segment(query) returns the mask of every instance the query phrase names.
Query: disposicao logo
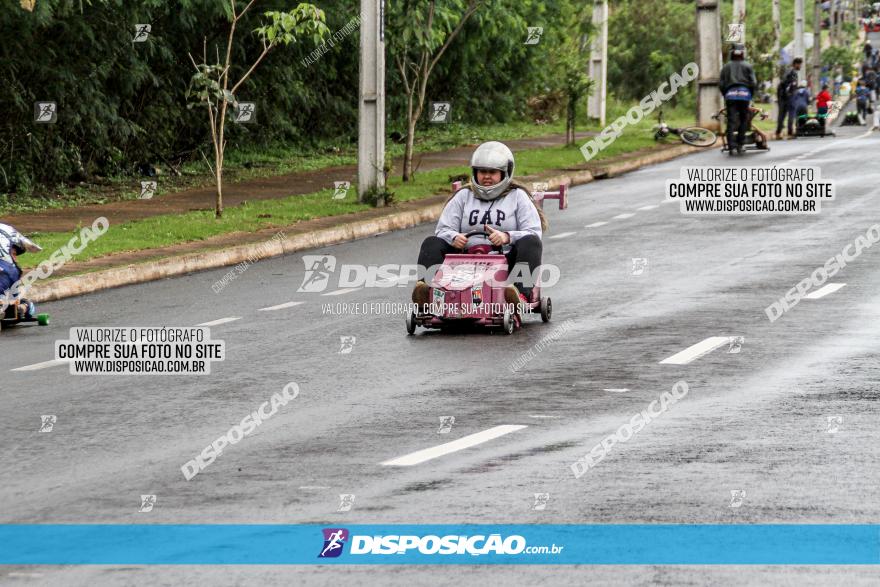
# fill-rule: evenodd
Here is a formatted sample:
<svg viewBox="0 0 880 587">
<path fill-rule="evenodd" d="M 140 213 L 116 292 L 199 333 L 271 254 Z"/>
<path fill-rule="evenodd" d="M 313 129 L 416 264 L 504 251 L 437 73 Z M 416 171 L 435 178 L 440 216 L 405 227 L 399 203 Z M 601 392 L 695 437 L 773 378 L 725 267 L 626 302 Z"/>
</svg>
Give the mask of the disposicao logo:
<svg viewBox="0 0 880 587">
<path fill-rule="evenodd" d="M 344 545 L 347 541 L 349 537 L 349 530 L 342 528 L 326 528 L 322 530 L 324 537 L 323 548 L 317 558 L 334 558 L 338 557 L 342 554 Z"/>
<path fill-rule="evenodd" d="M 340 557 L 345 544 L 349 543 L 349 555 L 404 555 L 413 549 L 422 555 L 467 555 L 476 556 L 492 554 L 500 555 L 535 554 L 558 554 L 564 548 L 555 546 L 527 547 L 525 537 L 514 535 L 504 538 L 498 534 L 470 536 L 449 535 L 445 536 L 389 535 L 349 535 L 348 529 L 338 528 L 323 529 L 324 546 L 318 558 Z"/>
</svg>

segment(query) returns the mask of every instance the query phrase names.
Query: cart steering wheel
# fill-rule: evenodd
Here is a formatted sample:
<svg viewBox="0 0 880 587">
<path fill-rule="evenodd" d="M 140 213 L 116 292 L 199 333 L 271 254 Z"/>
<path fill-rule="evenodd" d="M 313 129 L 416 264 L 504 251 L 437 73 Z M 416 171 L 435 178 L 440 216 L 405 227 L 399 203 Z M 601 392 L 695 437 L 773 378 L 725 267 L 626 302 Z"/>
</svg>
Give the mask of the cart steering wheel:
<svg viewBox="0 0 880 587">
<path fill-rule="evenodd" d="M 487 233 L 483 230 L 474 230 L 463 235 L 468 238 L 475 236 L 482 236 L 486 237 Z M 501 246 L 491 245 L 493 250 L 497 250 L 498 252 L 503 254 L 503 247 Z"/>
</svg>

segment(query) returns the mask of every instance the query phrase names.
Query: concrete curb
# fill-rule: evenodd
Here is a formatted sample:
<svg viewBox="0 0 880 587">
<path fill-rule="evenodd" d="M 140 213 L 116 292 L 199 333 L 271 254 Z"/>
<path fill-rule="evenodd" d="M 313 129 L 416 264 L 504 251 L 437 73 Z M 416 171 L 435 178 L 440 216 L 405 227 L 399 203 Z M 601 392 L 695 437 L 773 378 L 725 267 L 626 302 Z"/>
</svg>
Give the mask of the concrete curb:
<svg viewBox="0 0 880 587">
<path fill-rule="evenodd" d="M 690 145 L 682 144 L 663 151 L 628 160 L 612 163 L 607 166 L 599 168 L 594 174 L 598 179 L 612 178 L 640 168 L 646 166 L 663 162 L 685 155 L 701 151 L 705 149 L 704 147 L 695 147 Z"/>
<path fill-rule="evenodd" d="M 303 250 L 370 237 L 378 233 L 407 228 L 439 218 L 444 204 L 434 204 L 417 210 L 394 213 L 381 218 L 352 222 L 335 227 L 287 237 L 283 240 L 272 240 L 199 253 L 177 256 L 150 262 L 142 263 L 61 278 L 41 283 L 32 287 L 29 298 L 39 302 L 56 300 L 110 288 L 141 283 L 194 272 L 236 265 L 245 261 L 252 261 L 279 256 Z"/>
<path fill-rule="evenodd" d="M 245 261 L 253 261 L 373 236 L 379 233 L 408 228 L 438 219 L 446 203 L 433 203 L 414 210 L 390 213 L 379 218 L 352 221 L 338 226 L 295 235 L 281 240 L 275 239 L 221 249 L 170 257 L 156 261 L 140 263 L 45 281 L 32 286 L 28 297 L 37 302 L 52 301 L 122 286 L 135 284 L 212 269 L 236 265 Z M 547 176 L 541 180 L 547 182 L 551 189 L 563 183 L 578 185 L 592 182 L 595 178 L 613 177 L 646 166 L 666 161 L 701 150 L 697 147 L 683 145 L 600 167 L 598 175 L 590 170 L 573 170 L 569 173 Z M 284 227 L 277 232 L 284 233 Z"/>
</svg>

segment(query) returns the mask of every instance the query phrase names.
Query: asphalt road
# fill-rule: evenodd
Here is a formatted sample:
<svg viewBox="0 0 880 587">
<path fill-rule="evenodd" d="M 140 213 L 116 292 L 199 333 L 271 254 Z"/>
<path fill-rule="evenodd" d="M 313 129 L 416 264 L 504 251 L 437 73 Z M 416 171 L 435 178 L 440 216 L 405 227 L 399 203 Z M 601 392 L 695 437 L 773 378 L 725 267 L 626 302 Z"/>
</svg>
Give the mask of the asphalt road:
<svg viewBox="0 0 880 587">
<path fill-rule="evenodd" d="M 550 290 L 555 314 L 549 325 L 532 316 L 516 334 L 405 332 L 403 315 L 327 315 L 322 304 L 409 301 L 409 286 L 297 293 L 305 275 L 302 254 L 258 262 L 216 294 L 211 288 L 229 269 L 210 271 L 43 305 L 54 321 L 47 328 L 21 327 L 0 333 L 2 435 L 0 521 L 8 523 L 876 523 L 880 516 L 880 451 L 877 404 L 880 375 L 880 246 L 867 249 L 829 282 L 847 285 L 818 299 L 802 301 L 774 323 L 763 309 L 880 220 L 880 134 L 849 126 L 832 138 L 774 142 L 771 151 L 730 160 L 715 149 L 573 190 L 569 210 L 549 209 L 544 261 L 559 266 L 562 280 Z M 386 568 L 138 567 L 21 567 L 0 569 L 3 584 L 109 585 L 203 583 L 426 585 L 548 581 L 558 584 L 877 584 L 878 570 L 865 567 L 456 567 Z M 225 340 L 227 357 L 204 376 L 71 376 L 63 364 L 17 371 L 52 359 L 54 345 L 73 326 L 191 326 L 236 317 L 211 327 L 212 337 Z M 835 181 L 838 196 L 816 216 L 685 217 L 675 204 L 664 204 L 663 185 L 685 165 L 783 165 L 821 165 L 823 177 Z M 179 467 L 290 382 L 298 383 L 300 395 L 189 482 Z M 331 254 L 341 264 L 415 263 L 419 243 L 433 228 L 427 225 L 303 254 Z M 688 383 L 689 394 L 577 479 L 570 465 L 681 379 Z M 506 435 L 408 467 L 382 465 L 387 461 L 504 425 L 524 426 Z M 720 347 L 681 365 L 661 362 L 711 337 L 725 337 Z M 158 496 L 152 512 L 138 512 L 142 493 Z M 51 432 L 39 432 L 42 414 L 58 417 Z M 535 355 L 515 374 L 508 367 L 530 350 Z M 340 494 L 354 494 L 351 510 L 340 512 Z M 743 337 L 741 352 L 729 352 L 728 337 Z M 535 510 L 535 493 L 549 493 L 544 510 Z M 647 259 L 646 271 L 633 275 L 633 258 Z M 450 431 L 440 434 L 440 418 L 454 416 Z M 356 337 L 345 353 L 341 337 Z"/>
</svg>

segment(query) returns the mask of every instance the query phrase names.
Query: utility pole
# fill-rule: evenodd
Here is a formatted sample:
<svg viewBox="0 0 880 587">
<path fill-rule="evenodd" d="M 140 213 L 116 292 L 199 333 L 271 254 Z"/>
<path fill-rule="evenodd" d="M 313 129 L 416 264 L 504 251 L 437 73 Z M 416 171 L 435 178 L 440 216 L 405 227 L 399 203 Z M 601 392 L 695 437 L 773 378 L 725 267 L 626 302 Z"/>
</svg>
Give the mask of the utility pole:
<svg viewBox="0 0 880 587">
<path fill-rule="evenodd" d="M 805 0 L 795 0 L 794 9 L 795 9 L 794 30 L 794 58 L 800 57 L 805 62 L 804 24 L 804 4 Z M 805 79 L 805 67 L 802 66 L 798 73 L 798 80 L 799 82 Z"/>
<path fill-rule="evenodd" d="M 774 36 L 773 53 L 773 69 L 772 90 L 777 90 L 780 82 L 779 65 L 781 46 L 781 27 L 780 4 L 780 0 L 772 0 L 772 15 Z M 780 107 L 777 103 L 777 115 Z"/>
<path fill-rule="evenodd" d="M 846 13 L 845 9 L 842 5 L 842 0 L 832 0 L 830 11 L 831 24 L 830 28 L 832 32 L 831 37 L 832 45 L 844 46 L 845 43 L 842 38 L 842 24 Z"/>
<path fill-rule="evenodd" d="M 380 188 L 385 186 L 384 168 L 385 158 L 385 54 L 384 31 L 384 0 L 361 0 L 359 100 L 358 178 L 358 202 L 363 201 L 363 195 L 371 188 Z"/>
<path fill-rule="evenodd" d="M 588 75 L 595 83 L 594 90 L 588 99 L 588 117 L 599 120 L 600 127 L 604 127 L 606 123 L 607 76 L 608 26 L 608 0 L 594 0 L 592 15 L 593 33 Z"/>
<path fill-rule="evenodd" d="M 746 17 L 746 0 L 733 0 L 733 9 L 732 22 L 738 24 L 745 23 Z M 743 37 L 743 44 L 745 41 Z"/>
<path fill-rule="evenodd" d="M 720 122 L 711 118 L 721 109 L 721 97 L 718 86 L 722 60 L 719 0 L 697 0 L 696 7 L 697 33 L 697 62 L 699 69 L 697 84 L 697 125 L 712 130 L 720 130 Z"/>
<path fill-rule="evenodd" d="M 821 88 L 821 71 L 822 67 L 821 62 L 821 4 L 819 0 L 814 0 L 813 37 L 812 60 L 812 83 L 811 85 L 813 97 L 817 95 Z"/>
<path fill-rule="evenodd" d="M 837 19 L 836 0 L 832 0 L 829 9 L 829 33 L 831 46 L 835 46 L 837 43 Z"/>
</svg>

